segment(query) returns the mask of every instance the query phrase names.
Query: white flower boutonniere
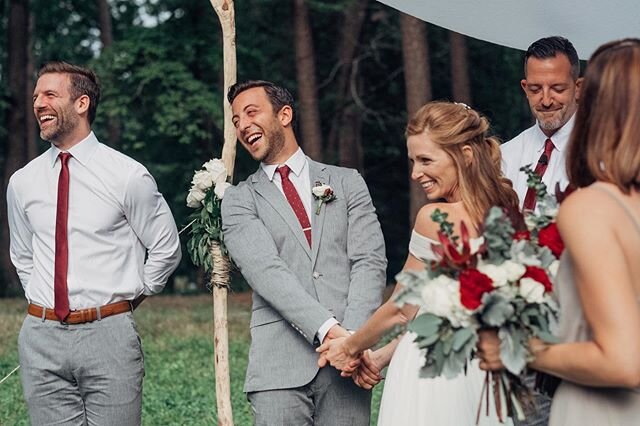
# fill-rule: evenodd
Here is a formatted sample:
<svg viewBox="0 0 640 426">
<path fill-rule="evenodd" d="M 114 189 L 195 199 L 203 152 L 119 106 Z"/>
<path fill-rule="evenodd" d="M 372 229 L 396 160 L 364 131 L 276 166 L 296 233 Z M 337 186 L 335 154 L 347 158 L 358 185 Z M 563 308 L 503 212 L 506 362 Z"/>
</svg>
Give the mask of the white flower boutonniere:
<svg viewBox="0 0 640 426">
<path fill-rule="evenodd" d="M 312 188 L 312 192 L 316 201 L 317 199 L 316 215 L 319 215 L 321 207 L 323 203 L 328 203 L 336 199 L 333 189 L 328 185 L 320 183 L 321 182 L 316 182 L 315 186 Z"/>
</svg>

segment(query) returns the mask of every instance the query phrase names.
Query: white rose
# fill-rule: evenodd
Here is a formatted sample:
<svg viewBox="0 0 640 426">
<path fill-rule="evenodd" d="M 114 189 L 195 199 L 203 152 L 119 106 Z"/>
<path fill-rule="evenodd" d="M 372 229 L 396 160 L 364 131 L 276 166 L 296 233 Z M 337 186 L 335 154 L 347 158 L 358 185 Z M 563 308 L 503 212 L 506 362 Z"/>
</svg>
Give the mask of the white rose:
<svg viewBox="0 0 640 426">
<path fill-rule="evenodd" d="M 437 316 L 447 318 L 455 328 L 463 325 L 467 325 L 469 321 L 469 314 L 460 303 L 459 290 L 459 282 L 444 275 L 441 275 L 430 281 L 422 290 L 421 294 L 423 301 L 423 310 Z"/>
<path fill-rule="evenodd" d="M 192 186 L 198 189 L 203 192 L 212 187 L 214 182 L 212 176 L 208 171 L 204 170 L 200 170 L 195 173 L 192 180 Z"/>
<path fill-rule="evenodd" d="M 323 184 L 321 185 L 315 186 L 312 188 L 312 192 L 315 197 L 319 198 L 325 195 L 325 193 L 327 190 L 331 191 L 331 187 L 329 185 Z"/>
<path fill-rule="evenodd" d="M 496 265 L 487 263 L 478 265 L 477 269 L 481 272 L 490 277 L 494 283 L 494 287 L 501 287 L 507 284 L 508 282 L 517 280 L 525 273 L 526 269 L 523 265 L 507 260 L 500 265 Z"/>
<path fill-rule="evenodd" d="M 540 283 L 531 278 L 527 278 L 520 279 L 520 294 L 527 302 L 532 303 L 542 303 L 544 300 L 544 296 L 545 290 L 544 286 Z"/>
<path fill-rule="evenodd" d="M 221 200 L 223 199 L 224 193 L 229 186 L 231 186 L 231 184 L 225 181 L 222 182 L 218 183 L 217 183 L 214 188 L 215 195 Z"/>
<path fill-rule="evenodd" d="M 227 178 L 227 172 L 223 162 L 218 158 L 207 161 L 209 162 L 204 163 L 202 167 L 206 169 L 211 175 L 211 179 L 216 185 L 222 182 L 225 182 Z"/>
<path fill-rule="evenodd" d="M 188 207 L 193 208 L 197 208 L 201 206 L 206 194 L 198 188 L 193 187 L 189 192 L 186 199 Z"/>
</svg>

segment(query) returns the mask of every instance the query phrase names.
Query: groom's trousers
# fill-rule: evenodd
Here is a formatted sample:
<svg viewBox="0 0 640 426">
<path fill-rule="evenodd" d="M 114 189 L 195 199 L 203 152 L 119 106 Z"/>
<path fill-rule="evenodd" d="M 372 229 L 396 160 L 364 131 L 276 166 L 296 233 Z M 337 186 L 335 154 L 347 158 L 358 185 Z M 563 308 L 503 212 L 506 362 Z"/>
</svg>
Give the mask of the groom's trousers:
<svg viewBox="0 0 640 426">
<path fill-rule="evenodd" d="M 329 366 L 320 369 L 314 379 L 308 384 L 298 388 L 261 391 L 248 393 L 248 398 L 254 413 L 256 426 L 306 426 L 310 425 L 325 426 L 370 426 L 371 392 L 358 387 L 351 378 L 343 378 L 337 370 Z"/>
</svg>

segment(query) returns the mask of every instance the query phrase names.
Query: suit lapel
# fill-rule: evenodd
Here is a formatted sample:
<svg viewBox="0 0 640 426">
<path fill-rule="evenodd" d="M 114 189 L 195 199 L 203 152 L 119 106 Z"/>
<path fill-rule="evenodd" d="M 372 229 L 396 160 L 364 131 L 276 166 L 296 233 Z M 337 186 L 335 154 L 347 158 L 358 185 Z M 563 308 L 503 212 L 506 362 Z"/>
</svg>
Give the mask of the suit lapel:
<svg viewBox="0 0 640 426">
<path fill-rule="evenodd" d="M 312 261 L 312 265 L 314 265 L 316 260 L 322 235 L 326 209 L 324 204 L 317 215 L 316 212 L 318 201 L 312 194 L 311 214 L 312 232 L 312 253 L 311 257 Z M 311 189 L 318 184 L 323 184 L 330 185 L 330 176 L 327 172 L 325 165 L 316 162 L 308 159 L 309 167 Z"/>
<path fill-rule="evenodd" d="M 301 226 L 293 210 L 284 196 L 279 190 L 274 183 L 270 181 L 264 172 L 260 169 L 252 177 L 253 186 L 256 192 L 264 198 L 273 208 L 276 213 L 281 216 L 290 228 L 292 232 L 309 257 L 311 257 L 311 250 L 305 236 Z M 313 228 L 312 230 L 312 244 L 314 241 Z"/>
</svg>

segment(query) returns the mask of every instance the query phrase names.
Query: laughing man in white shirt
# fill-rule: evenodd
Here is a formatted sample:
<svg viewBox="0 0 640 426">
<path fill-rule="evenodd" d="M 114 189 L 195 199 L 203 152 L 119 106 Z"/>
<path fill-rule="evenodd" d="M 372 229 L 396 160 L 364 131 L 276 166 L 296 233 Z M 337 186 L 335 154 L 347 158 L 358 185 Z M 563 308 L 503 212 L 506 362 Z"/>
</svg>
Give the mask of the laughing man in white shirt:
<svg viewBox="0 0 640 426">
<path fill-rule="evenodd" d="M 91 70 L 62 62 L 52 62 L 41 68 L 33 97 L 33 108 L 40 127 L 40 137 L 52 143 L 51 148 L 11 176 L 7 191 L 8 216 L 10 231 L 10 253 L 29 303 L 28 311 L 18 341 L 23 391 L 33 425 L 60 424 L 139 425 L 141 421 L 141 399 L 144 370 L 142 350 L 131 310 L 147 296 L 160 292 L 180 261 L 181 253 L 176 226 L 168 206 L 148 171 L 134 160 L 98 142 L 90 127 L 95 117 L 100 91 L 96 76 Z"/>
<path fill-rule="evenodd" d="M 526 52 L 524 63 L 525 78 L 521 82 L 521 86 L 526 96 L 533 115 L 536 119 L 536 124 L 502 145 L 503 173 L 513 182 L 514 188 L 520 199 L 520 205 L 522 209 L 527 193 L 526 174 L 518 170 L 523 166 L 529 164 L 535 169 L 538 164 L 546 162 L 542 180 L 546 184 L 549 191 L 553 192 L 557 182 L 564 191 L 568 183 L 565 168 L 565 152 L 574 121 L 574 115 L 577 110 L 582 80 L 579 76 L 580 72 L 580 64 L 576 50 L 570 41 L 562 37 L 555 36 L 541 39 L 533 43 Z M 545 141 L 551 139 L 552 145 Z"/>
</svg>

